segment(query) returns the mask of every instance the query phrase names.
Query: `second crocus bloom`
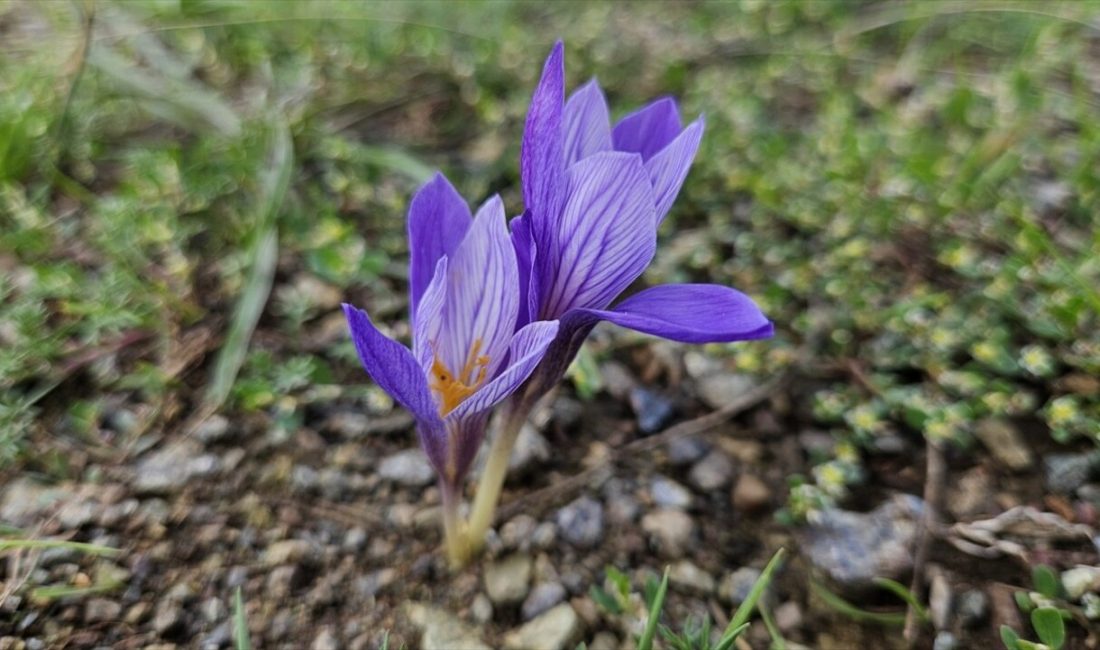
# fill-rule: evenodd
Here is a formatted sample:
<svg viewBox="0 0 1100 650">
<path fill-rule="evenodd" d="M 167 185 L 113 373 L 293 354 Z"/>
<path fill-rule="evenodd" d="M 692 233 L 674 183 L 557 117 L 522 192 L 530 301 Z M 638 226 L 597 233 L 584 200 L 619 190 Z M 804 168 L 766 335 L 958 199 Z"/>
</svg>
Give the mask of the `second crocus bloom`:
<svg viewBox="0 0 1100 650">
<path fill-rule="evenodd" d="M 541 320 L 561 320 L 560 332 L 537 376 L 547 388 L 556 382 L 594 324 L 602 320 L 672 340 L 694 343 L 739 341 L 770 337 L 774 327 L 751 299 L 735 289 L 715 284 L 667 284 L 645 289 L 610 308 L 615 298 L 642 274 L 656 252 L 657 228 L 670 208 L 688 172 L 702 136 L 704 125 L 702 117 L 683 128 L 675 101 L 665 97 L 622 119 L 612 128 L 604 95 L 594 80 L 583 86 L 565 101 L 563 48 L 559 42 L 548 57 L 528 114 L 521 150 L 521 170 L 525 210 L 512 224 L 512 238 L 520 265 L 520 324 Z"/>
</svg>

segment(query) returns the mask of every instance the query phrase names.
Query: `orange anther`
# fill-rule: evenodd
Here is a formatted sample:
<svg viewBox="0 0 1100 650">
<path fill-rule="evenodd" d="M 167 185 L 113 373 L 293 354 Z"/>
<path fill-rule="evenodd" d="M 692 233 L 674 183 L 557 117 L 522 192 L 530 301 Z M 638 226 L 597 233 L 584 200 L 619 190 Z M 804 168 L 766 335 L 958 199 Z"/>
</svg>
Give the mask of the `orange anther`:
<svg viewBox="0 0 1100 650">
<path fill-rule="evenodd" d="M 441 400 L 440 411 L 441 416 L 445 416 L 476 391 L 482 384 L 486 378 L 489 359 L 487 355 L 477 355 L 481 347 L 481 339 L 475 340 L 458 377 L 455 377 L 438 357 L 434 357 L 431 374 L 433 381 L 430 387 L 439 394 Z M 470 380 L 477 369 L 476 379 Z"/>
</svg>

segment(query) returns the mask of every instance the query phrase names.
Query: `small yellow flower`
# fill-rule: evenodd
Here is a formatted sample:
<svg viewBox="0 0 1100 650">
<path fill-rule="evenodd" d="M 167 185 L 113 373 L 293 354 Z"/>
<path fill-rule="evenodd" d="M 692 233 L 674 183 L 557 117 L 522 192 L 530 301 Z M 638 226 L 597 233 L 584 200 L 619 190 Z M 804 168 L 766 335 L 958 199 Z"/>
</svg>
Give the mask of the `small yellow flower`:
<svg viewBox="0 0 1100 650">
<path fill-rule="evenodd" d="M 975 358 L 984 363 L 992 363 L 997 359 L 999 350 L 994 344 L 988 341 L 981 341 L 972 346 L 971 352 Z"/>
<path fill-rule="evenodd" d="M 928 439 L 936 441 L 943 441 L 951 439 L 954 433 L 954 428 L 953 424 L 945 420 L 937 419 L 932 419 L 925 423 L 925 434 Z"/>
<path fill-rule="evenodd" d="M 1061 397 L 1052 401 L 1048 408 L 1048 423 L 1053 427 L 1059 427 L 1064 426 L 1076 420 L 1079 414 L 1078 408 L 1075 400 L 1070 397 Z"/>
<path fill-rule="evenodd" d="M 841 442 L 836 445 L 834 452 L 837 460 L 843 462 L 851 464 L 856 464 L 859 462 L 860 458 L 858 451 L 855 446 L 848 442 Z"/>
<path fill-rule="evenodd" d="M 1037 345 L 1031 345 L 1026 347 L 1021 351 L 1020 358 L 1020 365 L 1024 367 L 1028 372 L 1034 375 L 1041 376 L 1048 374 L 1053 368 L 1053 360 L 1050 354 L 1043 348 Z"/>
<path fill-rule="evenodd" d="M 860 406 L 849 413 L 849 422 L 855 428 L 862 431 L 874 431 L 877 427 L 879 423 L 877 415 L 870 407 L 864 406 Z"/>
</svg>

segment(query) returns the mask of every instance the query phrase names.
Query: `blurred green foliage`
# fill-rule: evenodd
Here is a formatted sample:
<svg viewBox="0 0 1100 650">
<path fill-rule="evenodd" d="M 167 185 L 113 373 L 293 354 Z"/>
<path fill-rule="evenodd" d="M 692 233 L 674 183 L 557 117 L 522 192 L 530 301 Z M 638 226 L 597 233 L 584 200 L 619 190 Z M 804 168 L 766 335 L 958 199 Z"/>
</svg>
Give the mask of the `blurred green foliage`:
<svg viewBox="0 0 1100 650">
<path fill-rule="evenodd" d="M 798 517 L 835 500 L 865 476 L 862 457 L 883 436 L 900 431 L 966 445 L 977 421 L 994 416 L 1033 420 L 1061 443 L 1100 433 L 1100 229 L 1097 16 L 1096 3 L 930 3 L 765 2 L 665 4 L 243 2 L 209 1 L 0 3 L 0 466 L 57 437 L 103 442 L 125 433 L 128 411 L 155 427 L 177 399 L 189 404 L 196 379 L 177 367 L 183 337 L 203 327 L 217 350 L 246 283 L 266 168 L 267 132 L 273 115 L 290 126 L 295 164 L 276 222 L 279 246 L 272 293 L 259 328 L 283 334 L 254 338 L 229 399 L 230 408 L 293 415 L 297 398 L 316 382 L 362 382 L 346 342 L 317 347 L 300 335 L 338 312 L 314 281 L 394 322 L 403 309 L 404 212 L 410 193 L 431 169 L 443 168 L 466 196 L 478 201 L 498 190 L 516 211 L 518 144 L 528 97 L 551 41 L 565 38 L 571 86 L 598 74 L 617 117 L 660 93 L 676 94 L 688 115 L 708 115 L 703 148 L 667 225 L 649 281 L 704 280 L 731 284 L 756 297 L 779 326 L 777 340 L 712 349 L 748 372 L 769 373 L 794 364 L 822 379 L 812 416 L 839 440 L 811 477 L 795 478 L 790 512 Z"/>
</svg>

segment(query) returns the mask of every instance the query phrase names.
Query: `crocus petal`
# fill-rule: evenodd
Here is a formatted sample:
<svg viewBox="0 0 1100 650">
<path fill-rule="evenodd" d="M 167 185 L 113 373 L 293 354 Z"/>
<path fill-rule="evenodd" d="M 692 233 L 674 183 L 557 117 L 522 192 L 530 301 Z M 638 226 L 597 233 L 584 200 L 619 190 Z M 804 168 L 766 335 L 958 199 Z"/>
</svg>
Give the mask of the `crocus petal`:
<svg viewBox="0 0 1100 650">
<path fill-rule="evenodd" d="M 447 291 L 435 352 L 452 373 L 458 374 L 471 356 L 489 356 L 487 375 L 491 377 L 502 361 L 513 333 L 519 306 L 519 279 L 516 258 L 506 226 L 504 209 L 500 197 L 494 196 L 480 208 L 466 237 L 449 260 Z"/>
<path fill-rule="evenodd" d="M 462 240 L 470 226 L 471 218 L 469 207 L 455 189 L 441 173 L 437 173 L 414 196 L 410 206 L 407 223 L 410 252 L 409 284 L 410 288 L 410 312 L 415 323 L 420 300 L 433 276 L 438 260 L 444 255 L 451 256 Z"/>
<path fill-rule="evenodd" d="M 558 224 L 557 245 L 546 246 L 538 241 L 539 250 L 548 252 L 540 266 L 545 276 L 540 280 L 543 294 L 540 316 L 545 319 L 555 319 L 574 307 L 603 308 L 642 273 L 653 257 L 656 245 L 654 196 L 648 176 L 638 155 L 615 152 L 601 152 L 578 162 L 569 169 L 569 197 Z"/>
<path fill-rule="evenodd" d="M 657 100 L 620 120 L 613 129 L 614 150 L 641 154 L 644 160 L 648 160 L 671 142 L 682 130 L 678 109 L 674 99 L 666 97 Z"/>
<path fill-rule="evenodd" d="M 430 375 L 434 357 L 432 343 L 438 339 L 441 323 L 441 316 L 446 297 L 448 262 L 448 256 L 442 256 L 437 263 L 433 277 L 422 296 L 414 318 L 413 337 L 413 353 L 426 375 Z"/>
<path fill-rule="evenodd" d="M 538 260 L 537 250 L 530 228 L 530 219 L 529 212 L 513 219 L 511 223 L 511 237 L 517 260 L 519 283 L 519 312 L 516 324 L 517 329 L 536 319 L 539 305 L 539 286 L 538 282 L 539 274 L 535 271 Z"/>
<path fill-rule="evenodd" d="M 529 324 L 516 333 L 509 346 L 509 365 L 494 379 L 460 404 L 448 417 L 465 418 L 490 408 L 515 391 L 529 376 L 542 359 L 547 347 L 556 336 L 559 326 L 558 321 L 538 321 Z"/>
<path fill-rule="evenodd" d="M 597 152 L 612 150 L 612 145 L 609 113 L 605 97 L 597 81 L 593 79 L 573 92 L 565 105 L 563 117 L 564 138 L 563 151 L 567 166 Z"/>
<path fill-rule="evenodd" d="M 609 321 L 634 330 L 681 342 L 694 343 L 725 342 L 767 338 L 773 335 L 773 325 L 749 297 L 734 289 L 714 284 L 668 284 L 650 288 L 637 293 L 610 310 L 579 310 L 596 318 Z"/>
<path fill-rule="evenodd" d="M 672 205 L 689 171 L 702 137 L 705 123 L 701 117 L 686 128 L 670 143 L 646 161 L 645 165 L 654 188 L 658 224 L 664 219 Z"/>
<path fill-rule="evenodd" d="M 343 304 L 354 344 L 363 366 L 376 383 L 416 417 L 422 445 L 436 469 L 442 468 L 446 457 L 446 438 L 445 429 L 429 389 L 426 377 L 413 355 L 406 347 L 382 334 L 373 324 L 366 313 L 348 304 Z"/>
<path fill-rule="evenodd" d="M 532 212 L 534 229 L 541 237 L 561 208 L 563 186 L 566 180 L 563 153 L 562 120 L 564 93 L 564 56 L 562 43 L 557 41 L 545 63 L 541 79 L 533 95 L 526 121 L 521 148 L 521 177 L 525 207 Z"/>
</svg>

